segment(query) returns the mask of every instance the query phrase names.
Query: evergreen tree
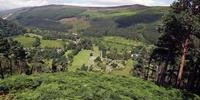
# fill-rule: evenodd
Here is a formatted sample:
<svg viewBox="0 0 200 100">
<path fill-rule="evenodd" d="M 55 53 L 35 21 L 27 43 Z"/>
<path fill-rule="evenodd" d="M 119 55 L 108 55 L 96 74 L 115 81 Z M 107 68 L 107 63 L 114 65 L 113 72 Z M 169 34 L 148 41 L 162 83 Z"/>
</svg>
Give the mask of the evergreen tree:
<svg viewBox="0 0 200 100">
<path fill-rule="evenodd" d="M 16 23 L 6 20 L 5 20 L 1 18 L 0 19 L 0 32 L 2 35 L 8 37 L 6 36 L 10 36 L 22 34 L 26 32 L 26 30 L 21 26 Z"/>
<path fill-rule="evenodd" d="M 40 38 L 36 38 L 34 42 L 33 43 L 33 47 L 38 48 L 40 46 L 41 42 L 40 43 Z"/>
<path fill-rule="evenodd" d="M 164 85 L 166 84 L 175 85 L 179 87 L 192 87 L 188 85 L 190 78 L 191 77 L 187 77 L 192 75 L 192 73 L 197 73 L 194 75 L 199 75 L 199 66 L 195 66 L 196 61 L 192 55 L 193 54 L 197 53 L 198 50 L 199 52 L 199 46 L 195 46 L 197 43 L 194 42 L 194 39 L 199 40 L 200 38 L 200 1 L 198 0 L 178 0 L 171 5 L 171 8 L 169 12 L 163 19 L 163 25 L 159 28 L 159 32 L 163 33 L 158 42 L 156 45 L 157 47 L 153 52 L 151 56 L 150 62 L 154 61 L 158 62 L 157 65 L 160 66 L 156 69 L 157 73 L 156 80 L 158 84 Z M 199 79 L 195 79 L 195 84 L 192 85 L 196 87 L 196 81 Z M 190 71 L 196 68 L 196 72 L 192 72 Z M 200 55 L 195 55 L 198 56 Z M 191 74 L 186 74 L 189 73 Z"/>
<path fill-rule="evenodd" d="M 23 73 L 21 72 L 26 72 L 27 65 L 26 62 L 26 55 L 27 55 L 25 50 L 23 48 L 18 42 L 14 41 L 11 39 L 6 38 L 1 35 L 0 36 L 0 73 L 2 78 L 4 78 L 4 74 L 12 74 L 14 72 Z M 15 64 L 13 64 L 11 63 L 15 62 Z M 16 65 L 14 66 L 12 65 Z M 15 69 L 13 68 L 15 67 Z"/>
<path fill-rule="evenodd" d="M 4 38 L 3 37 L 0 33 L 0 72 L 2 80 L 4 78 L 5 70 L 6 69 L 5 66 L 4 60 L 5 61 L 8 54 L 9 49 L 9 45 L 7 40 Z"/>
</svg>

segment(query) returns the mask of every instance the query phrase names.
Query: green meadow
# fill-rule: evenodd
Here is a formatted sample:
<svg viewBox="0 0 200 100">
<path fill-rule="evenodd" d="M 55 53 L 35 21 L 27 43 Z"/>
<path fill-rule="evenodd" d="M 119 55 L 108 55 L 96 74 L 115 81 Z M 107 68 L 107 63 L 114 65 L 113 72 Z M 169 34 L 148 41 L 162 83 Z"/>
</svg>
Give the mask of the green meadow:
<svg viewBox="0 0 200 100">
<path fill-rule="evenodd" d="M 41 39 L 41 43 L 40 47 L 45 48 L 45 47 L 52 48 L 63 48 L 65 43 L 66 42 L 64 42 L 61 40 L 45 40 Z M 25 47 L 27 48 L 31 48 L 33 44 L 33 43 L 35 40 L 35 38 L 34 37 L 30 37 L 24 36 L 20 35 L 22 36 L 18 36 L 14 37 L 14 41 L 15 40 L 19 42 Z"/>
<path fill-rule="evenodd" d="M 92 54 L 94 58 L 95 57 L 98 57 L 100 54 L 100 52 L 97 46 L 93 46 L 93 50 L 81 50 L 73 59 L 72 65 L 69 67 L 69 71 L 76 71 L 76 70 L 81 68 L 81 66 L 85 64 L 86 65 L 90 65 L 92 61 L 90 61 L 90 58 L 93 57 L 89 54 Z"/>
</svg>

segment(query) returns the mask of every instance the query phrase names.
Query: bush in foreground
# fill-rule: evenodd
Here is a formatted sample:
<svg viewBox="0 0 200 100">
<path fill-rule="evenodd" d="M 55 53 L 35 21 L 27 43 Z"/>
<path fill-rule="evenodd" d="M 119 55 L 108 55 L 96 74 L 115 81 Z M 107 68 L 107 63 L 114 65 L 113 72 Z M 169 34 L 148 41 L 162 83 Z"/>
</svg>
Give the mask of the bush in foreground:
<svg viewBox="0 0 200 100">
<path fill-rule="evenodd" d="M 57 99 L 62 100 L 62 99 L 73 100 L 81 99 L 82 100 L 182 100 L 187 99 L 196 100 L 200 100 L 200 98 L 196 95 L 190 94 L 186 92 L 181 92 L 180 90 L 168 88 L 159 87 L 150 82 L 146 82 L 140 79 L 131 77 L 119 76 L 98 73 L 94 73 L 78 72 L 75 73 L 69 72 L 65 73 L 45 74 L 27 76 L 23 75 L 15 76 L 8 78 L 4 80 L 0 80 L 0 90 L 1 98 L 11 99 L 26 100 L 53 100 Z"/>
</svg>

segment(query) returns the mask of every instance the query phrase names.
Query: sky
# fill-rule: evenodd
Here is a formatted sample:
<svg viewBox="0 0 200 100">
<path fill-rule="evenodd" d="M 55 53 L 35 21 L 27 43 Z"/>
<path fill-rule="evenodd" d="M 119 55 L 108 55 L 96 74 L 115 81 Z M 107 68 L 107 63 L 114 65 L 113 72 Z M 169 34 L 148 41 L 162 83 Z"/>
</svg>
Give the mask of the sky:
<svg viewBox="0 0 200 100">
<path fill-rule="evenodd" d="M 23 7 L 38 6 L 54 4 L 67 5 L 84 6 L 100 7 L 104 7 L 115 6 L 125 5 L 140 4 L 150 6 L 168 6 L 174 1 L 172 0 L 0 0 L 0 10 L 4 10 L 18 8 Z"/>
</svg>

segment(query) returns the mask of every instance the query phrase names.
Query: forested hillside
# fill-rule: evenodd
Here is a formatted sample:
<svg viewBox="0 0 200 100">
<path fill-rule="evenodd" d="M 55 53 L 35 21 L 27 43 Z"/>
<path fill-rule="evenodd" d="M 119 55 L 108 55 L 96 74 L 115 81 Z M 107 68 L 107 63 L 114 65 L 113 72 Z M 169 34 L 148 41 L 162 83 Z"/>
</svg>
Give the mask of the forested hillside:
<svg viewBox="0 0 200 100">
<path fill-rule="evenodd" d="M 78 7 L 74 6 L 54 5 L 47 6 L 37 7 L 26 8 L 10 11 L 6 13 L 2 11 L 2 16 L 6 17 L 9 20 L 13 20 L 27 27 L 36 27 L 42 29 L 46 29 L 55 31 L 66 32 L 71 32 L 79 34 L 83 34 L 89 36 L 109 36 L 113 35 L 118 36 L 122 36 L 127 38 L 140 40 L 145 42 L 152 43 L 156 41 L 159 36 L 158 32 L 157 32 L 156 28 L 162 17 L 166 12 L 167 7 L 149 7 L 141 5 L 134 5 L 117 7 L 99 8 Z"/>
</svg>

